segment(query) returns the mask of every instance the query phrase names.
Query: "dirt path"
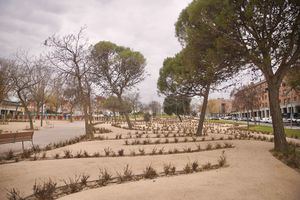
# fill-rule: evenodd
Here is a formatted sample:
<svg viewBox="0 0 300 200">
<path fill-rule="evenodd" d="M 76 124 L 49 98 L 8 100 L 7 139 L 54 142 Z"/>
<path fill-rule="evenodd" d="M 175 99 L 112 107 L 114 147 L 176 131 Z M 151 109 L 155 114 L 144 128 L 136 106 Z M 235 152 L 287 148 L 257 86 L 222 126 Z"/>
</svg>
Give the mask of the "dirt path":
<svg viewBox="0 0 300 200">
<path fill-rule="evenodd" d="M 295 199 L 300 200 L 300 173 L 288 167 L 284 164 L 273 157 L 269 151 L 274 144 L 268 142 L 243 140 L 229 141 L 237 147 L 230 149 L 226 149 L 226 155 L 230 167 L 195 174 L 164 178 L 160 178 L 148 181 L 144 180 L 141 181 L 109 186 L 97 189 L 89 190 L 63 197 L 62 199 L 104 199 L 114 200 L 115 199 L 129 200 L 136 199 L 156 199 L 160 200 L 175 199 L 244 199 Z M 221 154 L 222 150 L 204 151 L 204 152 L 151 156 L 96 158 L 67 159 L 36 161 L 26 161 L 10 164 L 0 165 L 0 199 L 5 199 L 7 189 L 15 187 L 19 189 L 24 196 L 31 194 L 34 182 L 50 178 L 58 182 L 62 186 L 62 179 L 72 177 L 76 174 L 85 173 L 91 175 L 91 180 L 97 179 L 99 174 L 99 168 L 107 168 L 113 175 L 117 171 L 121 171 L 125 165 L 129 164 L 135 174 L 141 173 L 146 166 L 150 164 L 159 172 L 163 171 L 163 165 L 170 162 L 174 164 L 178 170 L 182 170 L 186 163 L 198 160 L 201 165 L 208 162 L 215 163 Z M 127 148 L 119 141 L 107 141 L 97 141 L 83 142 L 52 151 L 47 153 L 61 152 L 65 148 L 71 149 L 73 151 L 86 150 L 90 153 L 100 151 L 106 146 L 110 146 L 115 149 L 122 148 Z M 110 135 L 121 134 L 127 134 L 128 130 L 110 127 L 113 131 Z M 173 144 L 169 146 L 187 146 L 190 144 Z M 158 149 L 166 144 L 157 145 Z M 137 146 L 129 148 L 138 148 L 143 146 Z"/>
<path fill-rule="evenodd" d="M 254 199 L 265 199 L 300 200 L 300 174 L 294 170 L 288 167 L 273 157 L 268 150 L 271 148 L 272 144 L 264 142 L 246 141 L 235 142 L 237 148 L 227 153 L 230 167 L 218 170 L 189 175 L 174 177 L 162 178 L 152 181 L 144 181 L 128 183 L 90 190 L 63 197 L 61 200 L 77 199 L 84 200 L 101 198 L 102 199 L 113 200 L 117 199 L 128 200 L 152 199 L 161 200 L 205 199 Z"/>
</svg>

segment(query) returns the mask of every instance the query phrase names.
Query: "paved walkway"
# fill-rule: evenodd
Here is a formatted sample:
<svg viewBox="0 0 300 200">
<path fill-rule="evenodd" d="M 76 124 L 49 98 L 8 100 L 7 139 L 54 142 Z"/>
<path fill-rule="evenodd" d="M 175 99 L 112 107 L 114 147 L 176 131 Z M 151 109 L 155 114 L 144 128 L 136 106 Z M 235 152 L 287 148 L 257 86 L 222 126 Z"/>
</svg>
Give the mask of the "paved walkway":
<svg viewBox="0 0 300 200">
<path fill-rule="evenodd" d="M 43 147 L 50 143 L 62 141 L 73 138 L 80 135 L 84 134 L 84 122 L 80 122 L 76 121 L 78 122 L 68 123 L 61 123 L 55 124 L 53 128 L 45 127 L 37 131 L 35 131 L 33 139 L 34 145 L 38 145 L 41 147 Z M 2 153 L 7 152 L 12 149 L 14 152 L 18 152 L 22 151 L 22 144 L 23 143 L 19 142 L 18 143 L 4 144 L 0 145 L 0 154 L 4 154 Z M 31 142 L 24 142 L 25 149 L 26 148 L 31 148 L 32 146 Z M 13 122 L 9 124 L 13 126 Z"/>
</svg>

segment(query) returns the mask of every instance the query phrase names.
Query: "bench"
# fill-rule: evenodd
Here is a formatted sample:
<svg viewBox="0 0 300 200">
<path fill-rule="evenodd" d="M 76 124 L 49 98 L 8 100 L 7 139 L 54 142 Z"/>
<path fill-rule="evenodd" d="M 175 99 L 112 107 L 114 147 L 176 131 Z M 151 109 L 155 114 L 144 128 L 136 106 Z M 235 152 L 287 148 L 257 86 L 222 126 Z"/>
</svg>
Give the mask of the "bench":
<svg viewBox="0 0 300 200">
<path fill-rule="evenodd" d="M 33 139 L 33 137 L 34 131 L 28 131 L 26 132 L 20 132 L 10 133 L 0 134 L 0 144 L 6 144 L 11 143 L 22 142 L 22 148 L 24 152 L 24 141 L 31 141 L 31 142 L 34 148 Z"/>
</svg>

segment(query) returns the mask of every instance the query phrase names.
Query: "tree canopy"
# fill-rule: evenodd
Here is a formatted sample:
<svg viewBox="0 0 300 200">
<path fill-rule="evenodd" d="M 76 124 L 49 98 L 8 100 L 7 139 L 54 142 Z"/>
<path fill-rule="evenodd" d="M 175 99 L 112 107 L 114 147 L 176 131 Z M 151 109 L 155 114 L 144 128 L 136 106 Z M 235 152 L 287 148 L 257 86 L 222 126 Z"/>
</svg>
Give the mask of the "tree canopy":
<svg viewBox="0 0 300 200">
<path fill-rule="evenodd" d="M 174 114 L 178 116 L 181 121 L 180 115 L 188 115 L 190 112 L 190 105 L 191 99 L 187 97 L 174 96 L 170 95 L 172 96 L 168 96 L 164 99 L 163 106 L 164 112 L 169 115 L 170 115 Z"/>
<path fill-rule="evenodd" d="M 99 86 L 107 93 L 116 95 L 121 104 L 124 104 L 123 95 L 125 91 L 131 89 L 143 80 L 145 76 L 145 68 L 146 60 L 142 54 L 129 48 L 123 47 L 107 41 L 101 41 L 94 45 L 91 51 L 91 64 L 93 68 L 92 72 L 94 81 L 95 84 Z M 132 126 L 127 112 L 124 112 L 129 127 L 131 130 Z"/>
<path fill-rule="evenodd" d="M 279 98 L 279 88 L 283 78 L 290 69 L 295 68 L 299 69 L 300 41 L 300 5 L 295 1 L 284 0 L 272 1 L 265 1 L 249 0 L 251 1 L 237 0 L 226 1 L 220 0 L 195 0 L 183 10 L 176 24 L 176 34 L 182 44 L 186 46 L 192 43 L 198 44 L 203 47 L 210 42 L 215 47 L 213 57 L 219 57 L 218 53 L 221 53 L 221 59 L 216 59 L 222 61 L 225 54 L 225 58 L 233 58 L 235 60 L 230 64 L 238 67 L 241 66 L 251 67 L 254 71 L 258 69 L 263 73 L 268 85 L 268 91 L 270 102 L 270 110 L 273 122 L 275 150 L 285 151 L 287 147 L 280 109 Z M 194 54 L 200 52 L 193 50 Z M 226 59 L 226 61 L 233 61 L 230 59 Z"/>
</svg>

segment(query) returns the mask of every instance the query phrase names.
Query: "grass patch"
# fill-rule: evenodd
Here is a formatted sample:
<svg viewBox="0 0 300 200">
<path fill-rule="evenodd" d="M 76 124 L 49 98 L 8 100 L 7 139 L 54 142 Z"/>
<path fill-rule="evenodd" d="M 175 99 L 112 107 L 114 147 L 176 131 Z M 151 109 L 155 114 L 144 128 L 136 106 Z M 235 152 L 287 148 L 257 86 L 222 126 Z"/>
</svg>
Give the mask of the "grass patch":
<svg viewBox="0 0 300 200">
<path fill-rule="evenodd" d="M 213 123 L 220 124 L 229 124 L 240 125 L 244 125 L 246 124 L 241 122 L 229 120 L 221 120 L 223 119 L 217 120 L 210 120 L 206 119 L 205 122 Z"/>
<path fill-rule="evenodd" d="M 249 128 L 249 130 L 262 132 L 266 133 L 269 132 L 267 133 L 272 133 L 273 135 L 273 130 L 272 126 L 256 125 L 250 125 Z M 291 129 L 285 128 L 285 133 L 287 137 L 295 137 L 295 136 L 299 138 L 300 138 L 300 129 Z M 247 129 L 246 127 L 245 129 Z"/>
</svg>

